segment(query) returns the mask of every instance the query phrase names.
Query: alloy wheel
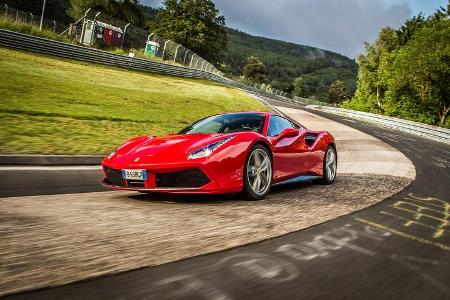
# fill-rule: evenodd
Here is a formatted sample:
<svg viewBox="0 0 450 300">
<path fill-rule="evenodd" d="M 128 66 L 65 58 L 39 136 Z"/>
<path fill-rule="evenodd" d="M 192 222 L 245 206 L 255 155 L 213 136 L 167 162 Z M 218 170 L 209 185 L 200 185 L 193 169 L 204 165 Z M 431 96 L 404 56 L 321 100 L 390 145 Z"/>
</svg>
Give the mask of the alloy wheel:
<svg viewBox="0 0 450 300">
<path fill-rule="evenodd" d="M 336 175 L 336 165 L 337 167 L 336 160 L 336 155 L 333 149 L 330 148 L 327 152 L 326 155 L 326 160 L 325 164 L 327 169 L 327 176 L 329 181 L 333 181 Z"/>
<path fill-rule="evenodd" d="M 261 149 L 257 148 L 251 154 L 248 160 L 247 165 L 247 175 L 249 185 L 253 192 L 257 195 L 263 195 L 270 188 L 272 175 L 271 161 L 269 156 L 267 152 Z"/>
</svg>

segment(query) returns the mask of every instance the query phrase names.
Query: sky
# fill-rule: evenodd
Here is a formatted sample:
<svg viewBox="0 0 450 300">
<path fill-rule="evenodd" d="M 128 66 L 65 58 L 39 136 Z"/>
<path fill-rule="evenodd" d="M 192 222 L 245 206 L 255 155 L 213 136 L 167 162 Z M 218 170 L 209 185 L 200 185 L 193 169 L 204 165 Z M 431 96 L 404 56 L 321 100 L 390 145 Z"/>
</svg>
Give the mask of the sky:
<svg viewBox="0 0 450 300">
<path fill-rule="evenodd" d="M 221 14 L 225 16 L 227 26 L 237 29 L 250 34 L 312 46 L 336 52 L 354 58 L 363 51 L 363 43 L 372 41 L 382 27 L 389 26 L 396 28 L 400 27 L 404 21 L 421 12 L 426 15 L 432 14 L 441 6 L 446 7 L 449 0 L 215 0 L 216 6 Z M 162 0 L 141 0 L 141 4 L 155 7 L 161 6 Z"/>
</svg>

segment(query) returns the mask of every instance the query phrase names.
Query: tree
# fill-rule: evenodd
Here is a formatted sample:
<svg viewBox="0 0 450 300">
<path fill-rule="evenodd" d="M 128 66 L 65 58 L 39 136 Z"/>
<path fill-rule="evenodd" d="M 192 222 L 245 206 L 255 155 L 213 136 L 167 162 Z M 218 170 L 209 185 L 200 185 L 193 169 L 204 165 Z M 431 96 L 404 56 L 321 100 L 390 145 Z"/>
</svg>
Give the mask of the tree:
<svg viewBox="0 0 450 300">
<path fill-rule="evenodd" d="M 433 23 L 432 26 L 423 28 L 414 35 L 406 45 L 397 51 L 391 66 L 391 70 L 388 74 L 390 108 L 390 112 L 396 115 L 442 126 L 446 123 L 450 110 L 450 19 L 443 19 L 438 22 Z M 399 99 L 404 99 L 400 103 Z"/>
<path fill-rule="evenodd" d="M 115 10 L 112 16 L 116 18 L 130 23 L 134 25 L 139 27 L 143 27 L 146 22 L 143 9 L 139 4 L 139 0 L 123 0 L 117 2 L 119 3 L 114 6 Z"/>
<path fill-rule="evenodd" d="M 165 0 L 163 4 L 163 9 L 158 14 L 151 30 L 154 33 L 172 40 L 192 50 L 205 59 L 219 66 L 223 59 L 224 53 L 227 47 L 227 35 L 225 29 L 225 18 L 221 16 L 215 6 L 214 2 L 210 0 Z"/>
<path fill-rule="evenodd" d="M 426 24 L 426 20 L 422 14 L 420 12 L 420 14 L 406 21 L 404 25 L 403 25 L 396 31 L 398 36 L 399 44 L 403 46 L 404 45 L 412 38 L 413 34 L 419 30 Z"/>
<path fill-rule="evenodd" d="M 293 85 L 293 92 L 292 92 L 294 96 L 302 97 L 306 97 L 308 96 L 307 91 L 305 87 L 304 79 L 302 77 L 299 77 L 295 78 L 292 85 Z"/>
<path fill-rule="evenodd" d="M 344 103 L 345 107 L 367 111 L 379 112 L 388 115 L 446 127 L 450 127 L 450 121 L 448 117 L 450 110 L 450 51 L 450 4 L 446 10 L 441 8 L 433 15 L 425 19 L 420 15 L 409 20 L 397 31 L 386 28 L 381 31 L 374 43 L 366 45 L 366 53 L 358 57 L 359 68 L 357 90 L 353 99 Z"/>
<path fill-rule="evenodd" d="M 328 99 L 329 103 L 340 103 L 347 99 L 349 96 L 348 90 L 347 89 L 343 82 L 339 80 L 337 80 L 329 86 L 328 91 Z"/>
<path fill-rule="evenodd" d="M 69 11 L 69 15 L 76 20 L 77 20 L 83 16 L 87 9 L 91 8 L 91 10 L 104 12 L 105 14 L 126 22 L 132 23 L 134 25 L 141 27 L 145 25 L 145 20 L 144 13 L 142 8 L 139 4 L 139 0 L 70 0 L 71 5 Z"/>
<path fill-rule="evenodd" d="M 440 7 L 433 15 L 428 18 L 424 18 L 424 17 L 421 13 L 406 21 L 404 25 L 402 25 L 400 29 L 396 31 L 398 37 L 398 41 L 401 46 L 406 45 L 409 40 L 413 37 L 415 33 L 419 31 L 424 27 L 428 27 L 432 26 L 447 17 L 450 10 L 450 0 L 447 9 Z"/>
<path fill-rule="evenodd" d="M 366 43 L 365 46 L 366 54 L 362 54 L 358 56 L 357 61 L 359 66 L 358 75 L 357 91 L 355 95 L 356 101 L 360 101 L 365 102 L 365 106 L 370 110 L 376 112 L 383 112 L 383 100 L 386 87 L 386 83 L 383 76 L 382 66 L 389 65 L 390 59 L 390 55 L 394 50 L 398 48 L 398 37 L 396 31 L 389 27 L 386 27 L 381 30 L 373 44 Z"/>
<path fill-rule="evenodd" d="M 257 83 L 262 83 L 264 80 L 265 65 L 264 64 L 261 60 L 260 58 L 253 56 L 248 57 L 248 58 L 243 70 L 243 75 L 246 80 Z"/>
</svg>

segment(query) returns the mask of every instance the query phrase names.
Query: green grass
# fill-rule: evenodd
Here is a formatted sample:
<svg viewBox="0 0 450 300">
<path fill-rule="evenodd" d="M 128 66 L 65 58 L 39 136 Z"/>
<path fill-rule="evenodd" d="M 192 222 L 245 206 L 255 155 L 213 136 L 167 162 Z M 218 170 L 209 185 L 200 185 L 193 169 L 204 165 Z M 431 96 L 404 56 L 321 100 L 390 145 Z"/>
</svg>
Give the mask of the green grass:
<svg viewBox="0 0 450 300">
<path fill-rule="evenodd" d="M 36 36 L 49 39 L 57 40 L 63 42 L 71 42 L 71 40 L 64 36 L 60 36 L 56 33 L 52 31 L 43 29 L 42 32 L 38 26 L 32 25 L 28 23 L 21 22 L 17 22 L 3 16 L 0 16 L 0 28 L 8 30 L 22 33 Z"/>
<path fill-rule="evenodd" d="M 144 134 L 161 135 L 177 131 L 193 121 L 210 114 L 233 111 L 266 110 L 266 108 L 242 91 L 207 81 L 149 74 L 49 57 L 0 48 L 0 153 L 87 154 L 105 154 L 126 139 Z"/>
</svg>

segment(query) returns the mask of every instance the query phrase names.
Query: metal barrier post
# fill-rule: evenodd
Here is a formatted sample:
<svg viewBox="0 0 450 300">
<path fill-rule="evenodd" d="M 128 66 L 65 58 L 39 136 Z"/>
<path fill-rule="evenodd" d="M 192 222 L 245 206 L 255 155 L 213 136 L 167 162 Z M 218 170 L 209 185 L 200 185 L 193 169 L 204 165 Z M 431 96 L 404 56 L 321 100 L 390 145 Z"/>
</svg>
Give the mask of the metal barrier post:
<svg viewBox="0 0 450 300">
<path fill-rule="evenodd" d="M 56 22 L 57 21 L 53 20 L 53 24 L 54 24 L 53 28 L 53 32 L 56 32 Z"/>
<path fill-rule="evenodd" d="M 93 34 L 91 36 L 90 40 L 89 45 L 92 45 L 92 39 L 93 39 L 95 35 L 96 25 L 96 21 L 97 17 L 102 13 L 100 12 L 96 12 L 98 13 L 94 16 L 93 25 Z"/>
<path fill-rule="evenodd" d="M 94 17 L 94 20 L 93 20 L 95 24 L 97 17 L 102 13 L 100 11 L 98 12 L 97 13 Z"/>
<path fill-rule="evenodd" d="M 124 28 L 123 30 L 123 34 L 121 46 L 120 48 L 123 49 L 124 39 L 125 41 L 125 36 L 127 28 L 130 24 L 131 23 L 127 23 Z"/>
<path fill-rule="evenodd" d="M 150 40 L 151 42 L 151 38 L 154 34 L 155 33 L 150 33 L 147 38 L 147 44 Z"/>
<path fill-rule="evenodd" d="M 85 19 L 86 18 L 88 13 L 91 9 L 90 7 L 89 9 L 87 9 L 83 17 L 82 17 L 77 21 L 73 24 L 76 25 L 80 22 L 80 21 Z M 58 35 L 61 36 L 70 29 L 70 25 L 68 28 L 63 31 L 63 32 Z M 82 28 L 82 34 L 84 29 L 85 28 Z M 81 44 L 81 41 L 80 42 Z"/>
<path fill-rule="evenodd" d="M 146 45 L 145 43 L 144 50 L 144 54 L 147 55 L 146 51 L 147 47 L 147 44 L 151 41 L 151 37 L 155 34 L 154 33 L 150 33 L 147 38 Z M 156 57 L 156 52 L 158 51 L 155 51 L 155 55 Z"/>
<path fill-rule="evenodd" d="M 185 53 L 183 61 L 183 65 L 185 65 L 186 57 L 187 57 L 187 53 L 191 51 L 188 49 Z"/>
<path fill-rule="evenodd" d="M 181 45 L 178 45 L 176 48 L 174 59 L 174 62 L 176 62 L 176 58 L 178 53 L 178 50 Z"/>
<path fill-rule="evenodd" d="M 193 60 L 194 56 L 196 56 L 195 52 L 191 57 L 191 59 L 189 67 L 192 67 Z"/>
<path fill-rule="evenodd" d="M 166 46 L 170 41 L 171 40 L 167 40 L 164 45 L 162 56 L 163 61 L 164 60 L 165 50 L 166 50 Z"/>
<path fill-rule="evenodd" d="M 40 27 L 40 31 L 42 31 L 43 22 L 44 12 L 45 12 L 46 0 L 44 0 L 43 3 L 42 12 L 41 12 Z"/>
</svg>

